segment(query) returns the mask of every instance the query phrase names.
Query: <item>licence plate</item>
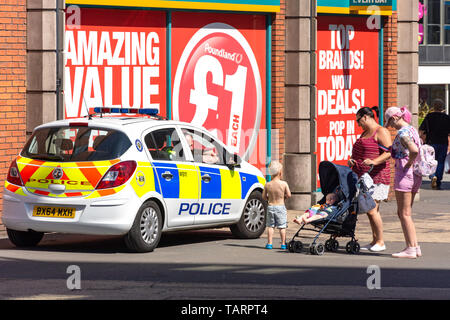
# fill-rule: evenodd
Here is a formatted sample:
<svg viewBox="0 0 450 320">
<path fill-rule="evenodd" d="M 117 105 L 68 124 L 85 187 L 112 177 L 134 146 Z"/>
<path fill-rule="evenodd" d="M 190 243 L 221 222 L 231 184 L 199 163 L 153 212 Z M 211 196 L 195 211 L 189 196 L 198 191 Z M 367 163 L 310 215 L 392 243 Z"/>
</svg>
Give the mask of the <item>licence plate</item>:
<svg viewBox="0 0 450 320">
<path fill-rule="evenodd" d="M 56 207 L 38 206 L 34 206 L 33 212 L 33 216 L 38 217 L 62 218 L 67 218 L 71 219 L 75 218 L 76 209 L 75 208 L 63 207 Z"/>
</svg>

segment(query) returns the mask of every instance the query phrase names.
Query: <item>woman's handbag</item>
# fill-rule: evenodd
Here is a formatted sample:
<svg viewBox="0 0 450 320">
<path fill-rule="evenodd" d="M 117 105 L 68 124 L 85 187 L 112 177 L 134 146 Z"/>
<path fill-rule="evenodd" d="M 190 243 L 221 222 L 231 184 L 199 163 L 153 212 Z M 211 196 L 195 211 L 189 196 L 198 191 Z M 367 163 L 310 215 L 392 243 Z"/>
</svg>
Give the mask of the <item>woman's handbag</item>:
<svg viewBox="0 0 450 320">
<path fill-rule="evenodd" d="M 376 207 L 376 204 L 372 197 L 373 192 L 375 187 L 372 179 L 368 173 L 366 173 L 361 176 L 357 182 L 357 188 L 359 191 L 357 198 L 357 205 L 358 209 L 357 212 L 359 214 L 368 212 Z"/>
</svg>

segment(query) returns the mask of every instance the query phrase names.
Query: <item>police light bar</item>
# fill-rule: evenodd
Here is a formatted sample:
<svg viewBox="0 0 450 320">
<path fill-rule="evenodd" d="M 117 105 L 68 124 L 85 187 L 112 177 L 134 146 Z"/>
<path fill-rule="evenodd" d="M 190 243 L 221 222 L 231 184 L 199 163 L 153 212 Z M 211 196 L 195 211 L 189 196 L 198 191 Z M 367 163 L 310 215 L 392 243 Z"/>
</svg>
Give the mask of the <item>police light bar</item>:
<svg viewBox="0 0 450 320">
<path fill-rule="evenodd" d="M 121 113 L 138 114 L 142 114 L 146 115 L 155 116 L 157 115 L 159 110 L 155 108 L 145 108 L 141 109 L 135 108 L 113 108 L 99 107 L 95 107 L 94 110 L 95 113 Z"/>
</svg>

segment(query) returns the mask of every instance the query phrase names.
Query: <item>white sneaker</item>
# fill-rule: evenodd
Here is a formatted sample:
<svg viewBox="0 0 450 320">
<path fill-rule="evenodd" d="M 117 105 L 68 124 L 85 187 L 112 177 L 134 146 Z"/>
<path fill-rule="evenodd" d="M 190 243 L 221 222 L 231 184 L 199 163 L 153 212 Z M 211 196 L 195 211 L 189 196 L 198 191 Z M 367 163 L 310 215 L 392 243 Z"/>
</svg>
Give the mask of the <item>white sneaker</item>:
<svg viewBox="0 0 450 320">
<path fill-rule="evenodd" d="M 373 252 L 380 252 L 386 250 L 386 246 L 385 245 L 381 246 L 377 244 L 376 244 L 372 246 L 369 250 Z"/>
<path fill-rule="evenodd" d="M 392 257 L 397 258 L 408 258 L 413 259 L 417 258 L 417 251 L 416 247 L 408 247 L 401 251 L 402 252 L 392 254 Z"/>
<path fill-rule="evenodd" d="M 370 243 L 364 246 L 361 246 L 360 249 L 362 251 L 368 251 L 374 246 L 372 245 Z"/>
</svg>

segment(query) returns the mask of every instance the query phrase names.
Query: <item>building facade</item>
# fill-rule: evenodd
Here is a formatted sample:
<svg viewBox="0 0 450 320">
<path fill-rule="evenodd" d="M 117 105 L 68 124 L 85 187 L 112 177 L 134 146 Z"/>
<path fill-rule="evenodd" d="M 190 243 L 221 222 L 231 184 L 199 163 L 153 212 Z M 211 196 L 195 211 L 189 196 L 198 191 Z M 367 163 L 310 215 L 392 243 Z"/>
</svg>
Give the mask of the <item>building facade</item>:
<svg viewBox="0 0 450 320">
<path fill-rule="evenodd" d="M 26 140 L 27 98 L 27 19 L 27 7 L 26 0 L 2 1 L 0 8 L 0 104 L 1 108 L 0 117 L 1 126 L 0 131 L 0 168 L 1 190 L 3 190 L 3 182 L 6 177 L 9 166 L 11 162 L 20 151 Z"/>
<path fill-rule="evenodd" d="M 419 40 L 419 74 L 418 78 L 419 86 L 419 101 L 422 112 L 422 118 L 428 112 L 432 102 L 435 99 L 441 99 L 445 102 L 447 114 L 449 113 L 450 59 L 450 1 L 438 0 L 419 0 Z"/>
<path fill-rule="evenodd" d="M 285 141 L 291 142 L 285 146 L 284 160 L 287 173 L 286 176 L 294 195 L 289 202 L 289 209 L 306 208 L 321 196 L 317 172 L 318 164 L 325 160 L 345 165 L 351 153 L 351 148 L 361 130 L 355 123 L 355 112 L 362 106 L 378 106 L 381 112 L 379 122 L 383 124 L 383 113 L 389 106 L 408 105 L 413 113 L 416 126 L 418 113 L 417 92 L 418 44 L 414 41 L 418 35 L 417 1 L 400 0 L 392 1 L 365 1 L 363 6 L 359 6 L 359 1 L 345 0 L 323 0 L 307 1 L 288 1 L 286 5 L 287 38 L 286 45 L 286 58 L 287 62 L 286 77 L 286 128 Z"/>
<path fill-rule="evenodd" d="M 383 112 L 390 106 L 409 105 L 417 125 L 418 105 L 419 18 L 417 10 L 418 0 L 388 0 L 374 7 L 351 0 L 240 0 L 192 1 L 170 0 L 155 1 L 143 0 L 15 0 L 0 6 L 1 48 L 0 102 L 4 109 L 0 116 L 3 122 L 0 146 L 1 180 L 5 179 L 11 160 L 18 154 L 26 139 L 37 125 L 56 119 L 84 116 L 98 106 L 155 107 L 167 118 L 195 122 L 213 131 L 234 150 L 264 171 L 271 159 L 284 162 L 285 175 L 294 196 L 288 202 L 289 209 L 305 209 L 320 197 L 320 184 L 317 173 L 318 164 L 324 160 L 345 164 L 360 130 L 355 122 L 355 113 L 360 107 L 378 105 Z"/>
<path fill-rule="evenodd" d="M 4 181 L 10 163 L 19 152 L 26 139 L 37 125 L 57 119 L 83 117 L 99 106 L 119 106 L 137 108 L 157 108 L 161 116 L 192 122 L 209 129 L 232 149 L 264 171 L 270 158 L 279 159 L 283 151 L 279 143 L 284 130 L 284 117 L 280 116 L 272 121 L 272 113 L 279 114 L 283 107 L 284 69 L 284 2 L 279 0 L 232 0 L 198 1 L 166 0 L 159 1 L 139 0 L 65 0 L 17 0 L 5 9 L 5 18 L 1 23 L 9 23 L 17 30 L 17 24 L 22 23 L 21 31 L 11 31 L 8 35 L 17 36 L 22 49 L 22 57 L 11 51 L 4 53 L 10 61 L 22 59 L 23 82 L 16 81 L 14 85 L 21 85 L 22 113 L 8 116 L 15 126 L 4 128 L 9 133 L 17 127 L 17 149 L 11 150 L 11 139 L 5 140 L 5 154 L 1 179 Z M 22 21 L 7 20 L 7 10 L 22 11 Z M 15 74 L 14 65 L 2 64 Z M 19 99 L 19 95 L 11 95 L 11 99 Z M 10 105 L 17 105 L 17 101 L 11 101 Z M 5 49 L 13 42 L 12 37 Z M 272 111 L 272 100 L 275 106 Z"/>
</svg>

